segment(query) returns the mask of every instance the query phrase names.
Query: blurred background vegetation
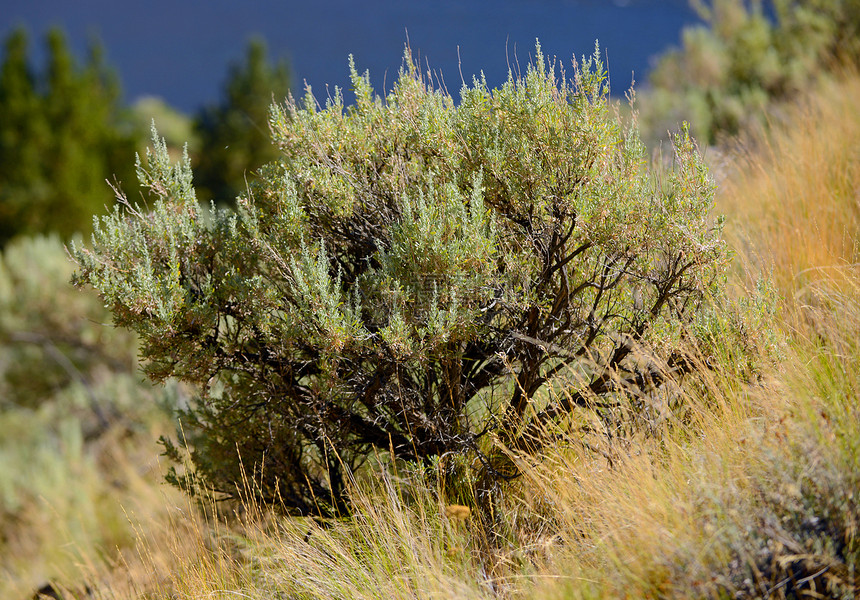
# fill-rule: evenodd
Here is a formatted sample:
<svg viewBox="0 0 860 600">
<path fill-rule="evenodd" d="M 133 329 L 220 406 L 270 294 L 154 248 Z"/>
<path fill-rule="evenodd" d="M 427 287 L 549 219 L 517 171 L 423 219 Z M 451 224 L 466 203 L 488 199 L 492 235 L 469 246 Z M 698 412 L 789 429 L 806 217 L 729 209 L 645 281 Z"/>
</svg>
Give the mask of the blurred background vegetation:
<svg viewBox="0 0 860 600">
<path fill-rule="evenodd" d="M 172 412 L 187 399 L 180 387 L 153 388 L 138 370 L 137 341 L 130 333 L 111 327 L 111 316 L 94 294 L 76 290 L 69 284 L 73 269 L 63 245 L 90 233 L 93 216 L 112 209 L 115 184 L 136 199 L 135 153 L 145 150 L 153 121 L 178 157 L 186 144 L 197 168 L 199 199 L 228 205 L 244 190 L 255 169 L 272 158 L 267 115 L 271 102 L 285 99 L 290 85 L 286 64 L 270 62 L 263 40 L 250 40 L 246 55 L 229 67 L 220 100 L 187 116 L 154 97 L 142 98 L 130 106 L 123 105 L 119 77 L 105 62 L 103 47 L 94 39 L 83 63 L 73 57 L 62 31 L 56 28 L 45 35 L 45 65 L 33 65 L 29 33 L 19 28 L 5 39 L 0 67 L 0 336 L 0 527 L 0 598 L 18 589 L 22 598 L 50 577 L 89 560 L 113 560 L 117 549 L 134 543 L 133 520 L 163 507 L 165 500 L 156 439 L 173 430 Z"/>
<path fill-rule="evenodd" d="M 688 121 L 696 138 L 703 144 L 712 144 L 772 117 L 782 104 L 813 87 L 841 64 L 856 62 L 860 52 L 860 3 L 856 0 L 776 0 L 766 3 L 761 0 L 693 0 L 693 4 L 705 24 L 683 30 L 681 47 L 667 51 L 658 61 L 651 73 L 641 106 L 643 127 L 656 139 L 677 128 L 679 122 Z"/>
<path fill-rule="evenodd" d="M 104 65 L 102 48 L 92 42 L 85 65 L 79 65 L 70 53 L 63 32 L 55 29 L 46 35 L 47 57 L 43 70 L 34 71 L 29 57 L 28 36 L 24 30 L 16 30 L 5 40 L 4 58 L 0 71 L 0 165 L 0 245 L 19 234 L 44 233 L 54 231 L 65 237 L 87 228 L 93 213 L 101 212 L 112 200 L 112 192 L 104 183 L 106 178 L 114 176 L 123 181 L 131 182 L 134 174 L 128 159 L 135 149 L 136 136 L 121 120 L 118 78 Z"/>
<path fill-rule="evenodd" d="M 263 40 L 254 39 L 225 76 L 222 96 L 193 115 L 184 115 L 155 97 L 123 105 L 119 75 L 105 63 L 103 48 L 94 40 L 83 61 L 73 56 L 60 29 L 45 35 L 45 64 L 33 65 L 30 34 L 21 28 L 4 39 L 0 74 L 0 440 L 0 597 L 25 598 L 48 579 L 104 586 L 106 597 L 193 597 L 240 589 L 253 598 L 300 592 L 308 597 L 377 597 L 380 588 L 393 597 L 486 597 L 540 592 L 541 597 L 572 598 L 612 596 L 691 597 L 717 589 L 714 580 L 760 596 L 743 565 L 775 579 L 808 561 L 811 574 L 826 568 L 850 590 L 848 575 L 838 571 L 857 555 L 860 434 L 857 330 L 860 325 L 860 188 L 857 60 L 860 56 L 860 0 L 697 0 L 705 25 L 684 30 L 681 47 L 667 50 L 636 97 L 640 126 L 654 144 L 688 120 L 702 147 L 713 146 L 723 158 L 718 210 L 728 215 L 727 231 L 739 255 L 734 283 L 740 294 L 756 295 L 753 279 L 764 274 L 781 297 L 772 325 L 785 340 L 783 363 L 764 376 L 767 385 L 749 387 L 719 382 L 696 403 L 700 429 L 656 440 L 625 441 L 630 460 L 616 458 L 613 469 L 597 457 L 619 449 L 574 444 L 528 472 L 506 520 L 511 546 L 488 550 L 468 529 L 434 513 L 438 490 L 410 489 L 411 506 L 394 484 L 360 490 L 364 510 L 353 524 L 308 534 L 309 525 L 286 526 L 274 538 L 266 527 L 230 533 L 193 518 L 185 501 L 163 486 L 156 438 L 173 430 L 173 411 L 188 401 L 188 392 L 177 385 L 153 389 L 138 372 L 136 339 L 109 326 L 111 316 L 95 296 L 72 289 L 64 243 L 89 233 L 93 215 L 110 209 L 115 199 L 106 179 L 136 198 L 134 154 L 143 150 L 153 120 L 176 154 L 188 143 L 201 200 L 229 204 L 274 152 L 268 138 L 267 107 L 286 95 L 290 83 L 288 66 L 268 58 Z M 572 533 L 560 544 L 552 532 L 560 527 Z M 297 565 L 288 575 L 272 565 Z"/>
<path fill-rule="evenodd" d="M 230 204 L 246 188 L 247 178 L 275 155 L 268 134 L 268 110 L 272 102 L 283 100 L 289 91 L 289 74 L 285 62 L 270 63 L 263 40 L 251 39 L 245 57 L 231 65 L 223 86 L 223 98 L 187 117 L 155 97 L 142 98 L 131 106 L 123 105 L 118 75 L 105 63 L 103 47 L 94 40 L 82 65 L 72 56 L 62 31 L 54 28 L 45 36 L 46 64 L 39 70 L 32 65 L 28 31 L 17 29 L 5 40 L 0 76 L 0 214 L 0 247 L 16 236 L 55 233 L 65 240 L 77 233 L 89 233 L 93 216 L 109 210 L 115 199 L 110 185 L 118 185 L 133 198 L 137 180 L 134 168 L 134 152 L 142 152 L 150 138 L 150 125 L 152 121 L 177 153 L 187 143 L 194 162 L 200 200 Z"/>
</svg>

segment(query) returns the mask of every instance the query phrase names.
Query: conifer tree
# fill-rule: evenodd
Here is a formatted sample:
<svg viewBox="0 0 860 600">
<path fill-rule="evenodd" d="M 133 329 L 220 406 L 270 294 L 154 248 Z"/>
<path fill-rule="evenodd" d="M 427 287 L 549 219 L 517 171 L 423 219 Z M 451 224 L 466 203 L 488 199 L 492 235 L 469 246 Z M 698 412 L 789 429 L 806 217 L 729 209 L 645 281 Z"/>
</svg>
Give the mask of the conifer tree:
<svg viewBox="0 0 860 600">
<path fill-rule="evenodd" d="M 47 191 L 43 180 L 42 151 L 45 147 L 49 129 L 37 88 L 36 76 L 31 69 L 28 57 L 28 35 L 23 29 L 17 29 L 10 34 L 5 43 L 3 64 L 0 68 L 0 160 L 0 245 L 18 232 L 32 230 L 38 227 L 39 211 L 32 208 L 40 206 Z"/>
<path fill-rule="evenodd" d="M 255 171 L 276 157 L 277 153 L 270 139 L 268 117 L 270 104 L 285 100 L 289 90 L 289 76 L 286 64 L 282 61 L 270 65 L 264 41 L 255 37 L 248 45 L 243 62 L 231 65 L 220 103 L 208 106 L 201 110 L 195 120 L 195 130 L 199 139 L 200 151 L 196 158 L 195 175 L 197 192 L 202 201 L 214 200 L 220 203 L 233 203 L 238 195 L 245 191 L 249 180 L 254 177 Z"/>
<path fill-rule="evenodd" d="M 47 66 L 41 74 L 34 76 L 29 63 L 26 34 L 22 29 L 12 33 L 7 43 L 0 84 L 0 111 L 4 116 L 0 125 L 0 245 L 14 235 L 54 231 L 65 237 L 91 228 L 93 214 L 98 214 L 113 203 L 113 194 L 107 182 L 115 178 L 130 187 L 133 183 L 133 170 L 129 167 L 137 136 L 122 128 L 119 87 L 115 76 L 105 64 L 101 47 L 96 43 L 91 44 L 88 57 L 83 67 L 77 64 L 61 31 L 55 28 L 47 34 Z"/>
</svg>

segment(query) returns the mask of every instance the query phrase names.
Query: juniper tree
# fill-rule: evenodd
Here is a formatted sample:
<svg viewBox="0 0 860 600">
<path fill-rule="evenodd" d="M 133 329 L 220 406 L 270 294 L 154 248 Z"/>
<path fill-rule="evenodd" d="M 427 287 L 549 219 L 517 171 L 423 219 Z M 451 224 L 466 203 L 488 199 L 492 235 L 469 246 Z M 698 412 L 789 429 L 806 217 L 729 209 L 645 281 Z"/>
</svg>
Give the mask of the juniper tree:
<svg viewBox="0 0 860 600">
<path fill-rule="evenodd" d="M 5 55 L 0 66 L 0 162 L 0 245 L 4 245 L 15 235 L 55 232 L 66 238 L 77 232 L 89 231 L 92 214 L 112 202 L 111 190 L 104 184 L 106 179 L 122 181 L 128 186 L 134 176 L 130 160 L 136 144 L 136 132 L 126 130 L 119 103 L 120 91 L 116 76 L 105 63 L 102 47 L 97 43 L 91 44 L 85 64 L 78 64 L 71 53 L 63 33 L 53 28 L 46 37 L 46 66 L 38 74 L 31 69 L 28 53 L 28 37 L 24 29 L 17 29 L 10 34 L 5 43 Z"/>
<path fill-rule="evenodd" d="M 196 159 L 195 172 L 198 192 L 203 200 L 213 199 L 220 203 L 232 203 L 258 168 L 277 156 L 268 135 L 268 108 L 272 101 L 285 98 L 289 92 L 290 78 L 285 61 L 272 63 L 268 60 L 266 46 L 262 39 L 256 38 L 249 42 L 243 62 L 231 65 L 222 92 L 222 98 L 218 104 L 206 106 L 197 113 L 194 120 L 194 130 L 200 141 L 201 150 Z"/>
<path fill-rule="evenodd" d="M 177 377 L 200 387 L 199 399 L 183 413 L 183 427 L 192 442 L 192 464 L 203 482 L 230 496 L 247 470 L 257 495 L 299 513 L 332 512 L 343 505 L 345 477 L 372 456 L 426 462 L 447 453 L 484 456 L 491 433 L 525 452 L 540 449 L 542 433 L 579 408 L 622 401 L 619 389 L 646 391 L 662 384 L 665 373 L 690 368 L 679 349 L 724 267 L 725 249 L 710 217 L 714 189 L 692 141 L 684 132 L 677 137 L 675 169 L 660 178 L 651 172 L 635 126 L 625 126 L 613 110 L 599 54 L 573 67 L 572 78 L 538 49 L 532 66 L 494 90 L 482 78 L 462 87 L 458 101 L 420 72 L 408 54 L 392 92 L 380 98 L 350 62 L 355 103 L 347 105 L 340 89 L 321 106 L 311 94 L 272 108 L 270 125 L 280 158 L 265 166 L 235 212 L 198 206 L 187 159 L 171 165 L 164 143 L 154 135 L 154 148 L 138 166 L 140 179 L 152 195 L 146 209 L 128 202 L 97 224 L 90 249 L 74 247 L 78 284 L 97 288 L 120 325 L 139 332 L 148 375 L 155 380 Z M 636 355 L 646 345 L 661 357 L 661 371 Z M 565 381 L 564 394 L 548 392 Z"/>
</svg>

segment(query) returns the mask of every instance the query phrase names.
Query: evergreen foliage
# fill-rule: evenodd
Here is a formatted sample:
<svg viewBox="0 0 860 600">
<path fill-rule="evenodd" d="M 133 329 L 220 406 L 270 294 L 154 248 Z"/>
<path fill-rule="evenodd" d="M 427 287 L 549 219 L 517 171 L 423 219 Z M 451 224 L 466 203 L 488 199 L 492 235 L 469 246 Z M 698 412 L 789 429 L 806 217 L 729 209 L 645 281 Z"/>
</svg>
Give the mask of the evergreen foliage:
<svg viewBox="0 0 860 600">
<path fill-rule="evenodd" d="M 706 24 L 683 30 L 682 48 L 665 53 L 649 77 L 653 89 L 644 105 L 643 118 L 650 130 L 660 133 L 676 128 L 681 121 L 686 120 L 694 124 L 694 134 L 701 140 L 713 143 L 719 135 L 736 135 L 744 126 L 759 120 L 774 103 L 794 97 L 839 62 L 856 62 L 860 56 L 860 2 L 856 0 L 776 0 L 767 6 L 760 0 L 697 0 L 692 3 Z"/>
<path fill-rule="evenodd" d="M 196 157 L 195 172 L 198 196 L 204 201 L 212 199 L 220 203 L 233 203 L 238 196 L 246 190 L 248 179 L 263 165 L 275 159 L 277 153 L 271 142 L 268 125 L 269 106 L 274 102 L 283 100 L 289 92 L 289 72 L 283 60 L 271 65 L 267 58 L 266 45 L 262 39 L 256 38 L 249 42 L 243 62 L 231 65 L 220 103 L 203 108 L 195 118 L 194 129 L 199 140 L 200 152 Z"/>
<path fill-rule="evenodd" d="M 112 193 L 104 181 L 115 178 L 128 184 L 132 183 L 133 171 L 127 166 L 135 148 L 135 135 L 121 126 L 118 84 L 114 75 L 105 65 L 101 46 L 92 44 L 84 66 L 76 65 L 61 31 L 55 28 L 47 36 L 47 66 L 41 74 L 33 73 L 28 56 L 28 37 L 24 29 L 17 29 L 6 39 L 4 63 L 0 67 L 0 183 L 0 246 L 16 235 L 55 231 L 65 238 L 78 231 L 90 231 L 92 214 L 104 212 L 104 207 L 112 203 Z"/>
<path fill-rule="evenodd" d="M 449 454 L 477 457 L 485 482 L 506 476 L 491 449 L 494 436 L 517 450 L 537 451 L 554 427 L 564 427 L 575 410 L 605 411 L 660 389 L 669 377 L 693 368 L 684 349 L 699 332 L 707 342 L 709 302 L 718 296 L 727 252 L 711 217 L 714 187 L 687 132 L 677 136 L 675 169 L 660 176 L 650 170 L 635 126 L 625 126 L 612 108 L 599 53 L 575 69 L 571 79 L 539 49 L 526 73 L 491 91 L 482 79 L 462 87 L 459 102 L 422 75 L 409 54 L 392 93 L 382 99 L 352 66 L 355 105 L 346 106 L 340 90 L 321 107 L 311 94 L 273 109 L 271 125 L 280 155 L 266 166 L 235 212 L 198 205 L 188 158 L 172 165 L 165 145 L 153 131 L 154 148 L 137 167 L 142 184 L 151 194 L 148 211 L 127 201 L 97 223 L 90 248 L 73 247 L 77 284 L 96 287 L 118 323 L 139 333 L 148 375 L 159 382 L 173 376 L 197 385 L 201 396 L 182 416 L 194 469 L 202 482 L 231 497 L 248 475 L 257 496 L 300 514 L 333 513 L 344 508 L 346 478 L 373 456 L 429 463 Z M 179 460 L 181 452 L 167 441 L 167 454 Z"/>
</svg>

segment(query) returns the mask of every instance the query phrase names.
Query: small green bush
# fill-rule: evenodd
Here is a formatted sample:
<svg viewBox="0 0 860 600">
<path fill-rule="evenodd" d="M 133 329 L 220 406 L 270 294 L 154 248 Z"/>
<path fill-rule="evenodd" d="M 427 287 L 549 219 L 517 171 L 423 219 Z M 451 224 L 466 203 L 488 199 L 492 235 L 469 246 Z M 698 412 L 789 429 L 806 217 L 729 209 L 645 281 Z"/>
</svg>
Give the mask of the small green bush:
<svg viewBox="0 0 860 600">
<path fill-rule="evenodd" d="M 47 578 L 64 573 L 79 573 L 82 565 L 114 557 L 117 548 L 130 546 L 138 533 L 128 516 L 138 511 L 149 514 L 163 502 L 151 450 L 158 435 L 170 426 L 168 407 L 184 400 L 180 387 L 155 388 L 141 379 L 136 358 L 138 340 L 131 332 L 112 327 L 104 303 L 91 291 L 82 294 L 68 282 L 75 268 L 58 236 L 16 237 L 0 253 L 0 476 L 0 597 L 25 598 Z"/>
<path fill-rule="evenodd" d="M 623 124 L 612 108 L 598 52 L 568 76 L 538 50 L 534 64 L 493 91 L 480 79 L 462 87 L 459 102 L 422 75 L 408 54 L 394 90 L 384 99 L 373 94 L 368 78 L 351 69 L 355 104 L 347 106 L 340 90 L 321 107 L 312 96 L 272 108 L 271 125 L 281 156 L 261 170 L 259 180 L 234 212 L 198 206 L 188 160 L 171 165 L 164 143 L 154 135 L 154 149 L 138 167 L 141 182 L 152 193 L 148 211 L 129 203 L 98 222 L 90 248 L 73 247 L 77 284 L 96 287 L 119 324 L 140 333 L 147 374 L 157 381 L 173 376 L 200 386 L 200 399 L 182 415 L 194 469 L 203 482 L 230 496 L 250 477 L 257 496 L 298 513 L 332 513 L 344 508 L 346 478 L 368 460 L 377 457 L 429 462 L 448 453 L 476 457 L 491 479 L 501 475 L 487 457 L 490 438 L 497 435 L 510 447 L 534 451 L 542 446 L 541 435 L 579 407 L 600 406 L 659 387 L 669 375 L 692 368 L 682 351 L 708 301 L 718 295 L 727 252 L 712 221 L 713 185 L 688 134 L 677 137 L 675 169 L 660 176 L 650 171 L 637 130 Z M 580 383 L 554 395 L 553 385 L 574 380 Z M 168 454 L 179 459 L 179 451 L 167 441 Z"/>
<path fill-rule="evenodd" d="M 842 62 L 855 63 L 860 57 L 860 3 L 856 0 L 777 0 L 766 10 L 762 0 L 699 0 L 693 2 L 705 24 L 683 30 L 681 47 L 662 56 L 650 76 L 651 89 L 643 106 L 643 123 L 648 130 L 658 135 L 675 129 L 684 119 L 694 124 L 694 134 L 701 140 L 714 143 L 720 135 L 735 135 L 745 127 L 760 120 L 775 103 L 786 100 L 806 89 L 822 74 Z"/>
<path fill-rule="evenodd" d="M 109 373 L 133 373 L 136 368 L 136 339 L 131 333 L 110 327 L 110 314 L 93 292 L 82 294 L 68 283 L 74 268 L 58 236 L 17 237 L 0 254 L 0 410 L 17 406 L 34 408 L 72 385 L 79 386 L 90 399 L 94 410 L 103 419 L 107 419 L 109 399 L 97 398 L 92 392 L 96 380 Z"/>
</svg>

